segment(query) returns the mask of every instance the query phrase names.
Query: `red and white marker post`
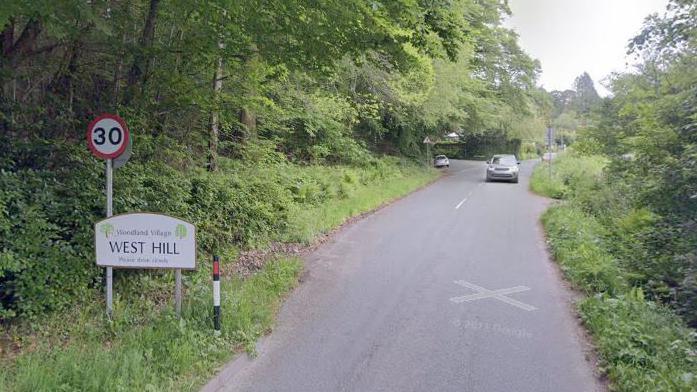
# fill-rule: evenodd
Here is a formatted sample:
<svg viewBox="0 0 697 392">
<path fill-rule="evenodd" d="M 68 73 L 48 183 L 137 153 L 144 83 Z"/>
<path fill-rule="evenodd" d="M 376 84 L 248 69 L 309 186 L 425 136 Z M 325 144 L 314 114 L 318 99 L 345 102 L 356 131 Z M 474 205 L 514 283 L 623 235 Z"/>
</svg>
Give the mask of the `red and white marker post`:
<svg viewBox="0 0 697 392">
<path fill-rule="evenodd" d="M 94 119 L 87 127 L 86 138 L 88 146 L 93 155 L 100 159 L 106 160 L 106 194 L 107 200 L 106 215 L 107 219 L 113 215 L 113 171 L 112 160 L 123 154 L 129 144 L 130 134 L 129 130 L 124 120 L 117 115 L 111 114 L 103 114 Z M 107 314 L 111 318 L 113 306 L 112 286 L 113 276 L 113 268 L 109 266 L 106 269 L 106 296 Z"/>
<path fill-rule="evenodd" d="M 216 254 L 213 258 L 213 301 L 214 305 L 213 309 L 214 313 L 214 325 L 215 335 L 220 334 L 220 316 L 221 318 L 220 309 L 220 275 L 219 258 Z"/>
</svg>

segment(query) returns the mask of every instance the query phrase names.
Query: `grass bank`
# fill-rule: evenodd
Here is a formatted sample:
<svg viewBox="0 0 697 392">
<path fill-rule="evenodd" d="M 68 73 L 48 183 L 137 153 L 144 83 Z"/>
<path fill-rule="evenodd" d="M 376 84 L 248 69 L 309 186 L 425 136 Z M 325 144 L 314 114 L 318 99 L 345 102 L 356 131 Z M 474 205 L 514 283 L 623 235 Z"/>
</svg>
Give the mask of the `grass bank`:
<svg viewBox="0 0 697 392">
<path fill-rule="evenodd" d="M 667 307 L 646 298 L 643 290 L 633 285 L 632 271 L 613 253 L 618 247 L 608 222 L 616 222 L 619 227 L 637 212 L 599 211 L 600 205 L 609 206 L 603 202 L 606 183 L 601 176 L 605 160 L 598 157 L 581 157 L 569 154 L 559 158 L 553 165 L 553 176 L 549 178 L 547 165 L 541 164 L 536 168 L 531 181 L 531 189 L 543 195 L 566 199 L 561 203 L 553 206 L 544 213 L 542 220 L 553 255 L 567 278 L 586 295 L 577 305 L 585 326 L 591 334 L 600 357 L 602 370 L 608 375 L 613 391 L 697 391 L 697 360 L 694 330 L 689 329 L 681 319 Z M 614 212 L 618 217 L 611 219 L 606 216 Z M 600 218 L 592 212 L 603 214 L 604 218 Z M 598 204 L 589 203 L 594 198 Z"/>
<path fill-rule="evenodd" d="M 600 177 L 601 177 L 603 168 L 606 164 L 606 160 L 600 157 L 570 156 L 562 153 L 555 158 L 551 164 L 551 172 L 549 168 L 550 163 L 547 161 L 539 164 L 533 172 L 530 183 L 531 189 L 538 194 L 557 199 L 562 199 L 570 196 L 580 189 L 588 189 L 594 187 Z"/>
<path fill-rule="evenodd" d="M 196 390 L 236 353 L 243 349 L 253 353 L 255 341 L 271 329 L 278 308 L 283 298 L 296 284 L 302 265 L 300 259 L 279 255 L 246 279 L 227 274 L 222 279 L 222 335 L 214 336 L 212 332 L 211 308 L 210 253 L 201 254 L 198 271 L 184 274 L 185 293 L 182 320 L 177 319 L 172 312 L 172 273 L 166 272 L 116 271 L 114 317 L 111 321 L 104 318 L 104 305 L 98 289 L 87 291 L 87 295 L 73 300 L 68 307 L 42 316 L 15 320 L 2 325 L 0 371 L 0 391 L 44 391 L 67 390 L 94 391 L 143 391 Z M 281 165 L 258 167 L 223 167 L 222 173 L 190 180 L 196 189 L 201 209 L 197 208 L 199 230 L 209 230 L 220 234 L 203 237 L 213 249 L 222 249 L 225 253 L 223 270 L 231 271 L 238 249 L 263 249 L 273 241 L 310 243 L 317 235 L 331 230 L 350 218 L 403 195 L 437 178 L 438 172 L 396 159 L 382 159 L 366 167 Z M 248 192 L 273 191 L 251 196 L 252 206 L 240 208 L 238 201 L 244 197 L 226 193 L 229 184 L 235 185 L 233 189 Z M 234 213 L 235 227 L 212 223 L 226 219 L 226 212 Z M 283 205 L 262 202 L 275 195 L 283 199 Z M 284 221 L 270 227 L 263 222 L 275 217 Z M 234 171 L 234 179 L 223 178 Z M 249 227 L 236 227 L 247 222 Z"/>
<path fill-rule="evenodd" d="M 159 308 L 153 300 L 132 298 L 122 299 L 116 303 L 114 320 L 110 322 L 102 317 L 103 307 L 83 304 L 71 312 L 53 315 L 34 327 L 34 336 L 24 337 L 26 343 L 32 341 L 33 346 L 25 347 L 17 357 L 6 362 L 0 375 L 4 391 L 52 391 L 59 390 L 92 391 L 117 391 L 194 390 L 210 376 L 215 366 L 225 361 L 238 349 L 252 345 L 256 338 L 271 328 L 274 313 L 284 294 L 294 286 L 301 268 L 300 260 L 282 258 L 266 265 L 260 272 L 245 280 L 231 279 L 222 284 L 222 334 L 217 337 L 213 335 L 210 311 L 211 305 L 211 291 L 202 274 L 188 277 L 201 281 L 196 283 L 189 281 L 182 320 L 177 320 L 170 308 Z M 151 291 L 150 295 L 166 295 L 170 293 Z"/>
<path fill-rule="evenodd" d="M 323 203 L 306 208 L 294 210 L 291 216 L 289 225 L 292 229 L 286 232 L 280 239 L 286 242 L 295 242 L 308 243 L 318 235 L 323 234 L 341 225 L 348 219 L 374 209 L 389 201 L 400 197 L 427 184 L 437 178 L 437 174 L 430 170 L 413 170 L 408 175 L 402 174 L 397 174 L 390 180 L 374 182 L 366 186 L 361 186 L 357 178 L 348 174 L 344 174 L 342 180 L 345 185 L 341 192 L 348 192 L 348 196 L 334 200 L 330 203 Z"/>
</svg>

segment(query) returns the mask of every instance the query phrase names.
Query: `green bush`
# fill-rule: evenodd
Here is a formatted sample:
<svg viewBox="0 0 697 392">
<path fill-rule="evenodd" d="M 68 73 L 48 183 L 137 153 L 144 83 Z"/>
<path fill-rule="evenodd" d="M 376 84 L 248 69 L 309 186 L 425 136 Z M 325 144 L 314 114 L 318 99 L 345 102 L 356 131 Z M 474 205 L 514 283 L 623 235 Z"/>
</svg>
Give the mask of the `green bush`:
<svg viewBox="0 0 697 392">
<path fill-rule="evenodd" d="M 613 294 L 623 292 L 626 288 L 626 283 L 617 263 L 606 250 L 604 241 L 605 229 L 595 219 L 568 205 L 553 206 L 545 212 L 542 218 L 552 252 L 562 269 L 572 282 L 589 293 L 603 292 Z"/>
<path fill-rule="evenodd" d="M 539 159 L 538 150 L 536 143 L 526 142 L 521 144 L 520 149 L 518 154 L 518 158 L 522 160 L 535 159 Z"/>
<path fill-rule="evenodd" d="M 537 165 L 532 175 L 530 183 L 531 189 L 535 192 L 542 195 L 558 199 L 564 199 L 582 190 L 590 190 L 597 189 L 602 178 L 602 173 L 604 168 L 607 163 L 604 158 L 597 156 L 581 156 L 571 152 L 558 155 L 552 162 L 551 176 L 550 177 L 549 163 L 542 163 Z"/>
<path fill-rule="evenodd" d="M 579 306 L 582 318 L 593 336 L 599 352 L 604 370 L 610 377 L 613 389 L 624 391 L 691 391 L 697 389 L 697 361 L 694 336 L 681 319 L 664 306 L 645 300 L 643 289 L 630 287 L 649 287 L 652 297 L 662 299 L 662 292 L 667 297 L 672 291 L 660 283 L 676 272 L 668 258 L 650 254 L 646 242 L 647 238 L 655 237 L 660 217 L 649 209 L 633 207 L 633 198 L 627 195 L 628 184 L 623 181 L 607 182 L 597 175 L 602 169 L 597 160 L 566 156 L 558 161 L 559 168 L 551 182 L 533 184 L 533 189 L 548 191 L 554 190 L 569 200 L 547 210 L 542 218 L 552 252 L 567 277 L 577 286 L 589 295 Z"/>
<path fill-rule="evenodd" d="M 694 245 L 697 241 L 697 231 L 691 229 L 693 220 L 687 217 L 696 210 L 690 207 L 690 200 L 682 200 L 679 213 L 661 208 L 661 203 L 649 202 L 646 195 L 652 194 L 657 187 L 663 189 L 667 184 L 659 184 L 646 173 L 635 173 L 636 161 L 620 158 L 611 161 L 605 166 L 606 159 L 590 156 L 581 156 L 575 146 L 573 152 L 559 157 L 553 167 L 553 177 L 549 178 L 546 165 L 540 165 L 534 170 L 530 188 L 539 193 L 568 200 L 574 208 L 586 214 L 602 226 L 601 236 L 606 251 L 623 270 L 623 276 L 629 286 L 642 287 L 649 298 L 670 305 L 692 326 L 697 326 L 697 268 L 697 258 Z M 669 205 L 675 202 L 672 198 Z"/>
<path fill-rule="evenodd" d="M 697 358 L 695 354 L 694 332 L 685 327 L 684 322 L 667 308 L 645 300 L 643 292 L 640 288 L 629 289 L 628 282 L 636 282 L 636 276 L 630 266 L 622 265 L 609 250 L 617 248 L 609 244 L 614 238 L 596 218 L 579 209 L 577 205 L 568 203 L 550 208 L 543 216 L 543 222 L 553 254 L 568 278 L 578 287 L 584 290 L 589 296 L 581 302 L 579 308 L 585 324 L 592 334 L 602 360 L 603 368 L 613 382 L 613 388 L 622 391 L 693 391 L 697 386 Z M 644 229 L 654 218 L 647 211 L 634 211 L 616 222 L 620 230 L 631 232 Z"/>
<path fill-rule="evenodd" d="M 65 307 L 77 299 L 84 297 L 98 275 L 98 269 L 94 266 L 90 232 L 92 223 L 80 213 L 96 208 L 95 201 L 76 198 L 86 204 L 74 207 L 61 202 L 71 190 L 48 173 L 25 170 L 17 173 L 0 171 L 0 203 L 2 215 L 0 226 L 0 318 L 10 318 L 19 313 L 33 318 L 46 309 Z M 94 189 L 85 186 L 86 193 Z"/>
<path fill-rule="evenodd" d="M 617 391 L 637 392 L 642 391 L 650 392 L 665 391 L 693 391 L 697 389 L 697 358 L 694 351 L 695 343 L 695 333 L 685 327 L 679 318 L 663 307 L 644 300 L 640 290 L 635 290 L 627 295 L 614 298 L 602 295 L 591 297 L 582 301 L 579 307 L 585 324 L 594 336 L 594 340 L 600 352 L 602 363 Z"/>
</svg>

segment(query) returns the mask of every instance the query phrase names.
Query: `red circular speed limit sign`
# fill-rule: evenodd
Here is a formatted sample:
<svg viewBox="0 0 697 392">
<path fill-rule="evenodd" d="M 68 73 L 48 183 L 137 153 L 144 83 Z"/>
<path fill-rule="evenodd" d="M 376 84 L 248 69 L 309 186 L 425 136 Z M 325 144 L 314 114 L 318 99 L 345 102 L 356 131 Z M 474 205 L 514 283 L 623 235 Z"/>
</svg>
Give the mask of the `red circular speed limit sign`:
<svg viewBox="0 0 697 392">
<path fill-rule="evenodd" d="M 117 157 L 125 151 L 129 143 L 129 131 L 124 120 L 118 116 L 113 114 L 103 114 L 92 121 L 88 126 L 86 136 L 89 149 L 96 157 L 103 159 L 112 159 Z"/>
</svg>

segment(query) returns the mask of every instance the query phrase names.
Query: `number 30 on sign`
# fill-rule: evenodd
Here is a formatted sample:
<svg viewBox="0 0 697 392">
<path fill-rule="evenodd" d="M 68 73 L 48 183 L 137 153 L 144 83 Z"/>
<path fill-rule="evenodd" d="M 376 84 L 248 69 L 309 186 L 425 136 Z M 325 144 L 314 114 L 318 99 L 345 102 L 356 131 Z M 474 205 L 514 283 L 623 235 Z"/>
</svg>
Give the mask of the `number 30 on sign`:
<svg viewBox="0 0 697 392">
<path fill-rule="evenodd" d="M 89 149 L 97 157 L 103 159 L 113 159 L 121 155 L 126 149 L 129 143 L 129 131 L 124 120 L 117 115 L 109 114 L 103 114 L 92 121 L 88 126 L 86 137 Z"/>
</svg>

